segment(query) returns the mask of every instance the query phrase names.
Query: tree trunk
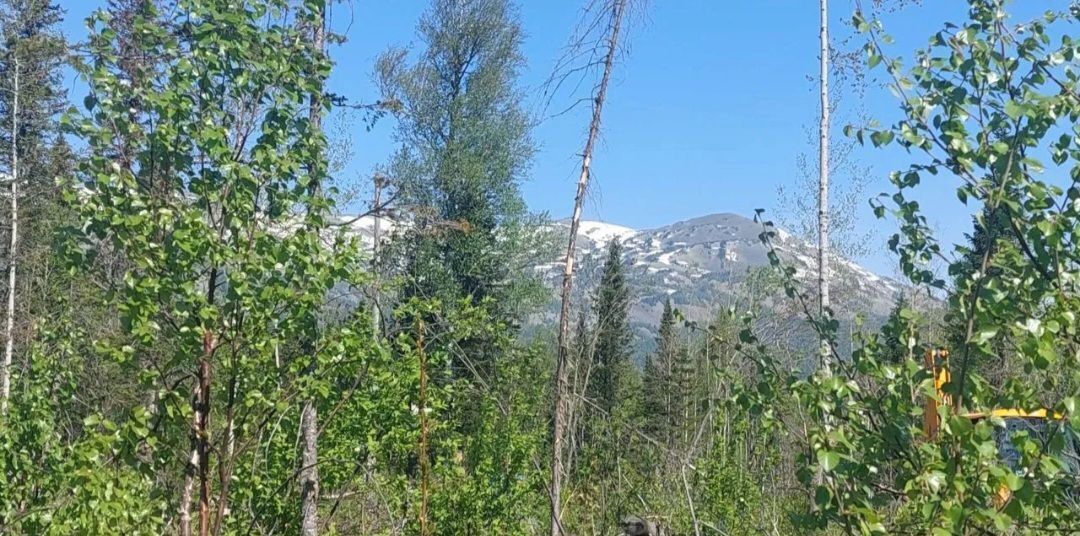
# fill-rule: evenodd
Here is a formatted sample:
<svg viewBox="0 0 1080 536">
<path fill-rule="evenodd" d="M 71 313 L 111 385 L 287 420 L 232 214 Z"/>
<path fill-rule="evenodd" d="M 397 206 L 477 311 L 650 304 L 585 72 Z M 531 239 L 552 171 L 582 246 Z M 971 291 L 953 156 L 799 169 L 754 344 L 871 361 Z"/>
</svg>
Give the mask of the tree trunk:
<svg viewBox="0 0 1080 536">
<path fill-rule="evenodd" d="M 198 381 L 199 385 L 199 409 L 197 413 L 199 419 L 197 449 L 199 454 L 198 465 L 198 470 L 200 486 L 199 518 L 199 536 L 208 536 L 210 532 L 210 476 L 209 463 L 210 441 L 209 415 L 210 409 L 210 378 L 211 370 L 210 359 L 213 343 L 213 335 L 210 331 L 206 333 L 204 345 L 204 355 L 199 365 Z"/>
<path fill-rule="evenodd" d="M 818 203 L 818 266 L 819 312 L 822 318 L 830 314 L 829 279 L 828 275 L 829 263 L 828 259 L 829 251 L 829 119 L 830 107 L 828 83 L 829 67 L 829 54 L 827 0 L 820 0 L 820 105 L 819 144 L 819 180 Z"/>
<path fill-rule="evenodd" d="M 430 536 L 430 530 L 428 516 L 430 465 L 430 461 L 428 457 L 428 447 L 429 425 L 427 417 L 427 370 L 426 355 L 424 345 L 424 323 L 421 319 L 417 324 L 417 345 L 419 365 L 419 376 L 418 413 L 420 429 L 420 434 L 418 451 L 420 472 L 421 499 L 419 517 L 420 536 Z"/>
<path fill-rule="evenodd" d="M 195 411 L 192 420 L 190 435 L 191 449 L 191 454 L 185 469 L 185 480 L 179 507 L 179 526 L 181 536 L 191 536 L 191 505 L 195 480 L 200 460 L 197 435 L 198 435 L 198 427 L 201 420 L 199 413 L 199 401 L 201 397 L 199 390 L 200 382 L 196 381 L 193 391 L 191 404 Z"/>
<path fill-rule="evenodd" d="M 16 278 L 16 255 L 18 235 L 18 154 L 17 147 L 20 81 L 19 64 L 18 58 L 14 59 L 14 86 L 13 101 L 11 113 L 11 172 L 9 177 L 10 183 L 10 222 L 11 228 L 9 249 L 7 312 L 5 331 L 5 349 L 0 381 L 0 416 L 7 416 L 10 388 L 11 370 L 13 358 L 13 341 L 15 306 Z"/>
<path fill-rule="evenodd" d="M 550 497 L 551 505 L 551 536 L 559 536 L 563 534 L 561 518 L 561 495 L 563 472 L 563 453 L 567 419 L 566 387 L 568 378 L 567 360 L 569 353 L 569 325 L 570 305 L 576 248 L 576 240 L 589 179 L 593 149 L 599 134 L 602 108 L 618 48 L 618 39 L 627 0 L 612 0 L 611 9 L 610 30 L 602 77 L 594 98 L 590 126 L 582 156 L 581 169 L 577 185 L 566 253 L 564 271 L 561 288 L 561 300 L 554 396 L 554 434 Z"/>
<path fill-rule="evenodd" d="M 312 400 L 306 400 L 303 406 L 301 418 L 303 451 L 301 463 L 302 465 L 300 481 L 301 485 L 301 513 L 302 517 L 301 532 L 302 536 L 315 536 L 318 532 L 318 519 L 317 504 L 319 493 L 319 484 L 317 450 L 317 408 Z"/>
<path fill-rule="evenodd" d="M 190 432 L 191 452 L 185 471 L 185 481 L 179 507 L 180 536 L 192 536 L 191 506 L 196 478 L 199 482 L 200 493 L 199 508 L 199 536 L 207 536 L 209 532 L 210 511 L 209 504 L 210 489 L 209 480 L 209 456 L 210 359 L 213 348 L 213 334 L 209 329 L 204 332 L 203 353 L 199 361 L 191 401 L 193 412 L 192 424 Z M 215 285 L 215 276 L 212 271 L 210 285 Z"/>
<path fill-rule="evenodd" d="M 819 321 L 824 321 L 830 317 L 828 265 L 829 243 L 829 204 L 828 200 L 829 186 L 829 121 L 830 103 L 828 87 L 829 61 L 828 21 L 827 0 L 820 0 L 820 96 L 819 151 L 818 226 L 818 263 Z M 826 376 L 831 376 L 831 364 L 832 354 L 826 334 L 822 334 L 819 343 L 820 365 L 822 373 Z M 816 488 L 825 482 L 824 472 L 819 468 L 814 476 L 813 482 Z M 825 430 L 829 430 L 829 420 L 826 414 L 824 421 Z"/>
<path fill-rule="evenodd" d="M 387 178 L 380 173 L 376 173 L 373 178 L 374 193 L 372 209 L 373 221 L 372 271 L 373 277 L 371 295 L 372 305 L 371 309 L 373 333 L 376 338 L 380 337 L 382 332 L 382 318 L 380 294 L 381 280 L 380 276 L 381 232 L 381 196 L 383 188 L 387 185 Z"/>
<path fill-rule="evenodd" d="M 223 452 L 219 455 L 218 474 L 220 485 L 219 498 L 213 528 L 213 535 L 221 535 L 222 525 L 230 511 L 229 502 L 229 493 L 232 473 L 235 467 L 235 410 L 237 390 L 237 379 L 234 372 L 228 383 L 226 410 L 226 422 L 224 431 Z"/>
<path fill-rule="evenodd" d="M 318 499 L 320 486 L 318 468 L 318 426 L 317 409 L 313 397 L 303 401 L 301 418 L 302 450 L 299 478 L 301 502 L 301 536 L 316 536 L 318 532 Z M 324 50 L 325 28 L 325 8 L 319 8 L 312 30 L 312 47 L 320 56 Z M 313 131 L 319 131 L 321 127 L 322 110 L 321 95 L 313 93 L 310 98 L 309 119 Z M 307 374 L 314 374 L 316 367 L 316 358 L 313 344 L 308 355 L 311 361 Z M 317 178 L 313 185 L 313 189 L 316 195 L 320 186 Z"/>
</svg>

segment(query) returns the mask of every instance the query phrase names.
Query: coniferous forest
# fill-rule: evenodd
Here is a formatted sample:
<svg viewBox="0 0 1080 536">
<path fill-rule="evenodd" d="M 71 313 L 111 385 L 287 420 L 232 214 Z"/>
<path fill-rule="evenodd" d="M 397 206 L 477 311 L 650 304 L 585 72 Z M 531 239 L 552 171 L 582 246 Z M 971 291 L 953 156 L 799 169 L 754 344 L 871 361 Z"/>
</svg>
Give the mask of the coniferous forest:
<svg viewBox="0 0 1080 536">
<path fill-rule="evenodd" d="M 0 533 L 18 535 L 666 535 L 1080 535 L 1080 40 L 1080 6 L 1062 0 L 1033 6 L 1005 0 L 950 0 L 957 18 L 934 20 L 928 1 L 813 2 L 812 17 L 797 22 L 816 38 L 794 46 L 757 42 L 716 55 L 805 55 L 815 108 L 809 111 L 805 154 L 771 154 L 793 164 L 776 212 L 745 204 L 744 214 L 692 220 L 646 233 L 590 221 L 600 190 L 641 190 L 634 211 L 655 210 L 642 182 L 679 179 L 598 174 L 617 147 L 609 114 L 625 95 L 657 1 L 582 0 L 555 66 L 530 64 L 524 0 L 428 0 L 412 29 L 372 58 L 340 53 L 345 43 L 369 30 L 361 0 L 0 0 L 0 264 L 4 276 L 0 374 Z M 570 179 L 559 183 L 560 212 L 537 211 L 526 187 L 546 144 L 546 121 L 580 118 L 573 152 L 557 155 Z M 347 161 L 377 143 L 394 147 L 358 179 Z M 730 207 L 736 178 L 716 174 L 702 195 Z M 69 8 L 94 3 L 83 34 L 69 35 Z M 342 72 L 363 72 L 374 92 L 332 83 Z M 888 21 L 902 11 L 920 21 L 897 40 Z M 723 22 L 726 3 L 703 7 L 718 24 L 771 24 L 768 19 Z M 856 262 L 882 259 L 892 277 L 878 276 Z M 869 168 L 862 157 L 888 153 L 889 169 Z M 755 73 L 727 73 L 724 85 L 751 84 Z M 736 112 L 708 120 L 739 130 Z"/>
</svg>

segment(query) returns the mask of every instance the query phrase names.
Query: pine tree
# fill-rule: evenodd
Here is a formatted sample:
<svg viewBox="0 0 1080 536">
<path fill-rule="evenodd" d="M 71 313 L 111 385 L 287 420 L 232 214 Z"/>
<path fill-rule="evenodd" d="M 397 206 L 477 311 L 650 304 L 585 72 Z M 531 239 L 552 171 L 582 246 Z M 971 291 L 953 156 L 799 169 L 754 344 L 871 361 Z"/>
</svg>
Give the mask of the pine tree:
<svg viewBox="0 0 1080 536">
<path fill-rule="evenodd" d="M 656 339 L 657 349 L 647 356 L 643 373 L 642 405 L 647 431 L 652 437 L 664 441 L 669 445 L 672 443 L 676 416 L 674 410 L 675 394 L 673 390 L 676 356 L 680 351 L 678 337 L 675 327 L 675 318 L 670 299 L 666 299 L 664 306 Z"/>
<path fill-rule="evenodd" d="M 1001 277 L 1001 269 L 996 266 L 998 257 L 1015 251 L 1017 246 L 1011 230 L 1007 210 L 1003 206 L 992 210 L 985 208 L 973 219 L 973 231 L 967 235 L 969 245 L 961 249 L 961 260 L 950 267 L 950 274 L 953 278 L 954 288 L 958 291 L 971 284 L 973 277 L 981 268 L 983 256 L 989 254 L 989 263 L 986 270 L 986 278 Z M 954 352 L 961 352 L 966 343 L 967 333 L 967 318 L 971 315 L 965 311 L 969 305 L 966 301 L 954 297 L 950 299 L 945 321 L 944 343 Z M 983 356 L 977 356 L 972 362 L 973 369 L 982 372 L 991 381 L 1004 376 L 1009 360 L 1008 341 L 1002 337 L 993 345 L 992 350 L 998 359 L 993 360 Z M 991 326 L 981 326 L 976 323 L 973 327 L 973 334 Z M 971 295 L 969 292 L 955 292 L 959 296 Z"/>
<path fill-rule="evenodd" d="M 887 319 L 880 329 L 881 341 L 884 345 L 883 356 L 888 362 L 896 364 L 902 363 L 907 357 L 907 345 L 908 334 L 905 328 L 908 324 L 902 317 L 903 310 L 909 306 L 903 294 L 898 294 Z"/>
<path fill-rule="evenodd" d="M 628 370 L 631 366 L 630 359 L 632 352 L 632 334 L 629 324 L 629 294 L 622 259 L 622 247 L 616 238 L 608 244 L 608 251 L 599 288 L 595 299 L 596 333 L 594 356 L 594 369 L 589 395 L 606 414 L 610 415 L 618 403 L 622 394 L 620 387 Z"/>
<path fill-rule="evenodd" d="M 672 402 L 671 406 L 672 420 L 672 446 L 684 446 L 689 440 L 689 434 L 691 422 L 692 405 L 694 401 L 694 386 L 693 379 L 694 366 L 689 346 L 682 343 L 674 354 L 674 361 L 672 367 Z"/>
</svg>

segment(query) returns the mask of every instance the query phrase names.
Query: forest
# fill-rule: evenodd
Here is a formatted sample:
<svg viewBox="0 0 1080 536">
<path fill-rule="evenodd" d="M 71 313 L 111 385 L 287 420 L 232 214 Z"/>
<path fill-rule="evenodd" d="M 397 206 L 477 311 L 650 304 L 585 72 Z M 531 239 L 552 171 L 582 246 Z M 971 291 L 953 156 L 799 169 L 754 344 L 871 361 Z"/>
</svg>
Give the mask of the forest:
<svg viewBox="0 0 1080 536">
<path fill-rule="evenodd" d="M 0 533 L 16 535 L 451 535 L 640 536 L 1080 534 L 1080 43 L 1072 39 L 1080 4 L 1047 0 L 1035 15 L 1024 1 L 956 0 L 957 20 L 920 19 L 917 49 L 890 35 L 889 15 L 938 0 L 812 1 L 816 18 L 798 21 L 817 37 L 782 52 L 807 56 L 815 102 L 805 154 L 773 154 L 798 164 L 780 197 L 786 209 L 690 220 L 648 234 L 586 220 L 598 188 L 594 170 L 615 147 L 604 118 L 628 92 L 622 78 L 658 4 L 639 0 L 582 0 L 557 61 L 540 85 L 526 83 L 524 0 L 426 0 L 413 29 L 370 61 L 340 48 L 371 29 L 359 0 L 0 0 L 0 264 L 4 276 L 0 374 Z M 526 194 L 545 119 L 572 109 L 579 133 L 556 217 L 535 209 Z M 943 190 L 963 220 L 960 243 L 945 236 L 925 198 Z M 866 191 L 863 149 L 892 154 L 882 193 Z M 344 162 L 377 142 L 394 149 L 359 179 Z M 330 80 L 339 72 L 363 72 L 377 92 L 344 92 Z M 896 278 L 883 278 L 855 264 L 878 246 Z M 69 36 L 69 10 L 94 3 L 80 36 Z M 851 94 L 888 98 L 888 113 L 864 113 Z M 628 178 L 608 176 L 603 189 L 635 188 Z M 715 54 L 770 54 L 779 44 Z M 723 84 L 748 84 L 755 73 L 732 73 Z M 360 126 L 361 136 L 341 135 L 342 120 Z M 724 196 L 723 176 L 703 196 Z M 853 216 L 863 207 L 876 222 Z M 706 3 L 720 17 L 727 5 Z"/>
</svg>

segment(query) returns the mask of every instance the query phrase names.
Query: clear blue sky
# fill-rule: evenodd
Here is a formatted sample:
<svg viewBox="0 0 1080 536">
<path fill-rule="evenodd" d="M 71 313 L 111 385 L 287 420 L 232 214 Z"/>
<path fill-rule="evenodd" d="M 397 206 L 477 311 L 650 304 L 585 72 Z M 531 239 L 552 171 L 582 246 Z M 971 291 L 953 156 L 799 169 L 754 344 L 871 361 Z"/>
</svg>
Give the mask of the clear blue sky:
<svg viewBox="0 0 1080 536">
<path fill-rule="evenodd" d="M 595 157 L 595 185 L 585 216 L 637 228 L 650 228 L 709 213 L 732 212 L 750 216 L 755 208 L 775 209 L 777 186 L 791 183 L 797 175 L 796 154 L 817 150 L 807 144 L 806 128 L 816 123 L 816 84 L 808 77 L 817 72 L 817 1 L 805 0 L 651 0 L 646 18 L 632 30 L 630 55 L 618 66 L 604 114 L 602 142 Z M 378 97 L 369 76 L 375 57 L 389 45 L 408 45 L 416 41 L 414 25 L 427 3 L 421 0 L 353 0 L 351 5 L 335 6 L 333 26 L 341 32 L 348 28 L 348 43 L 332 51 L 337 63 L 331 89 L 354 100 L 370 102 Z M 587 117 L 577 112 L 543 122 L 533 134 L 541 146 L 523 193 L 530 207 L 560 219 L 570 212 Z M 519 0 L 529 65 L 521 83 L 536 110 L 536 90 L 550 72 L 579 15 L 583 0 Z M 896 37 L 894 52 L 908 59 L 945 20 L 962 21 L 966 7 L 960 0 L 928 0 L 885 18 L 888 31 Z M 958 242 L 970 227 L 970 210 L 956 200 L 951 182 L 943 178 L 922 188 L 919 198 L 945 243 Z M 386 119 L 369 132 L 359 123 L 351 131 L 356 155 L 345 174 L 363 180 L 392 152 L 391 121 Z M 887 173 L 909 161 L 902 151 L 859 150 L 855 156 L 873 169 L 869 196 L 888 189 Z M 896 101 L 883 87 L 871 87 L 861 104 L 873 116 L 886 123 L 897 119 Z M 69 13 L 64 31 L 77 40 L 85 35 L 81 19 L 105 2 L 101 0 L 59 0 Z M 862 262 L 879 273 L 892 276 L 895 264 L 882 246 Z M 853 0 L 831 1 L 832 25 L 841 33 L 854 8 Z M 893 227 L 875 220 L 865 202 L 857 208 L 865 225 L 881 226 L 882 241 Z M 1042 5 L 1020 4 L 1026 16 Z M 834 124 L 834 135 L 840 137 L 842 124 Z"/>
</svg>

